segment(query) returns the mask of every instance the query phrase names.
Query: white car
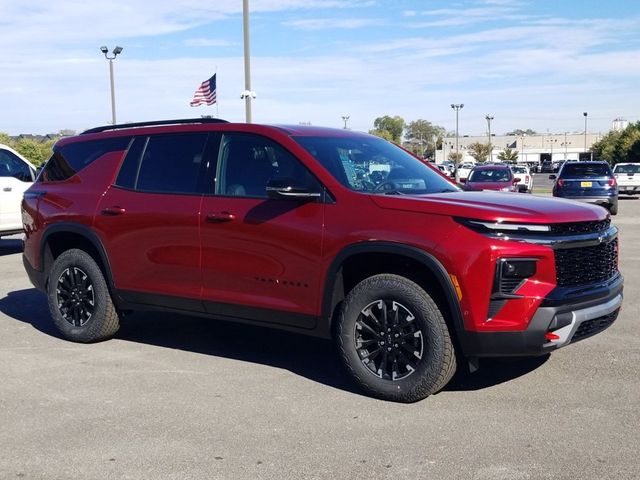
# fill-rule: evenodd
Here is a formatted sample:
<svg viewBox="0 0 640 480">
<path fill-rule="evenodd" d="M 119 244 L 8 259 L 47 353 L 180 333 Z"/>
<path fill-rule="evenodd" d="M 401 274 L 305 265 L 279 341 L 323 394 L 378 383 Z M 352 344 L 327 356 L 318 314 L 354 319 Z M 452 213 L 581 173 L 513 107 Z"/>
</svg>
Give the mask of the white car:
<svg viewBox="0 0 640 480">
<path fill-rule="evenodd" d="M 517 184 L 519 192 L 531 193 L 533 186 L 533 178 L 528 167 L 523 165 L 512 165 L 511 168 L 513 173 L 515 177 L 521 180 Z"/>
<path fill-rule="evenodd" d="M 629 195 L 640 194 L 640 163 L 619 163 L 613 166 L 613 172 L 617 182 L 619 194 L 627 194 Z"/>
<path fill-rule="evenodd" d="M 29 188 L 35 179 L 36 175 L 36 169 L 29 161 L 24 158 L 17 152 L 7 146 L 0 144 L 0 236 L 10 235 L 22 232 L 23 228 L 21 213 L 21 204 L 24 192 Z"/>
<path fill-rule="evenodd" d="M 458 180 L 461 182 L 466 182 L 467 179 L 470 172 L 473 168 L 475 164 L 471 162 L 464 162 L 458 165 Z"/>
</svg>

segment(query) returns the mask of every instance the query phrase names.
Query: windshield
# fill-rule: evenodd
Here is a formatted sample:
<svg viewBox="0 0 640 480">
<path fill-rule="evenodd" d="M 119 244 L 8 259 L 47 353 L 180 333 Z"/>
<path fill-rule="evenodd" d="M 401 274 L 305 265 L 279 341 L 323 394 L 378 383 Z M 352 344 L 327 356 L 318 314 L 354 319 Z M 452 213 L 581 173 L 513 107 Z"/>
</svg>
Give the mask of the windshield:
<svg viewBox="0 0 640 480">
<path fill-rule="evenodd" d="M 623 165 L 619 164 L 614 166 L 614 173 L 640 173 L 640 164 L 629 164 Z"/>
<path fill-rule="evenodd" d="M 513 166 L 511 170 L 515 173 L 527 173 L 526 167 L 518 166 Z"/>
<path fill-rule="evenodd" d="M 608 165 L 601 163 L 566 163 L 561 172 L 561 177 L 565 178 L 572 177 L 606 177 L 612 175 Z"/>
<path fill-rule="evenodd" d="M 302 137 L 292 137 L 312 155 L 341 183 L 352 190 L 369 193 L 391 193 L 422 194 L 452 192 L 460 189 L 419 160 L 400 148 L 384 140 L 374 137 Z"/>
<path fill-rule="evenodd" d="M 511 177 L 508 169 L 481 169 L 477 170 L 473 170 L 469 177 L 468 182 L 505 182 L 510 181 Z"/>
</svg>

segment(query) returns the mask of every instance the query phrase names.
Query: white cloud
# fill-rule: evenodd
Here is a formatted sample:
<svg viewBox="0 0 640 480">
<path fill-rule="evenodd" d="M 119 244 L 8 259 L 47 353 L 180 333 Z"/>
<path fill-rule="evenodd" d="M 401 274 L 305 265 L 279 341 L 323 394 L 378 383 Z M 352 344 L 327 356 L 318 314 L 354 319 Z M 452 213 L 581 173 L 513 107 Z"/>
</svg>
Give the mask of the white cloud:
<svg viewBox="0 0 640 480">
<path fill-rule="evenodd" d="M 354 29 L 372 26 L 382 25 L 385 22 L 379 19 L 357 18 L 344 19 L 328 18 L 322 18 L 320 19 L 306 19 L 287 21 L 283 22 L 283 25 L 304 30 L 340 29 Z"/>
</svg>

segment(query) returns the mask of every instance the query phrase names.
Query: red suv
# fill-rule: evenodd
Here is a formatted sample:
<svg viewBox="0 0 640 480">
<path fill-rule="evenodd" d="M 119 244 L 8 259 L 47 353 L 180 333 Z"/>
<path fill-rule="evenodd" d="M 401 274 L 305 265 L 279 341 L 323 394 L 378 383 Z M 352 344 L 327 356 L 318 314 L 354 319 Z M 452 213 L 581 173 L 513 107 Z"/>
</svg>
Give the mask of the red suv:
<svg viewBox="0 0 640 480">
<path fill-rule="evenodd" d="M 60 141 L 37 180 L 24 196 L 23 215 L 25 233 L 24 265 L 33 284 L 47 293 L 52 318 L 62 335 L 73 341 L 90 342 L 105 339 L 117 332 L 120 318 L 133 310 L 159 309 L 274 327 L 336 340 L 343 361 L 355 381 L 371 395 L 395 401 L 414 402 L 442 389 L 463 359 L 475 365 L 479 356 L 540 355 L 604 330 L 615 320 L 622 302 L 623 280 L 619 272 L 617 229 L 610 225 L 608 213 L 600 207 L 555 199 L 485 192 L 463 192 L 445 176 L 395 145 L 364 133 L 312 127 L 233 124 L 209 118 L 99 127 Z"/>
</svg>

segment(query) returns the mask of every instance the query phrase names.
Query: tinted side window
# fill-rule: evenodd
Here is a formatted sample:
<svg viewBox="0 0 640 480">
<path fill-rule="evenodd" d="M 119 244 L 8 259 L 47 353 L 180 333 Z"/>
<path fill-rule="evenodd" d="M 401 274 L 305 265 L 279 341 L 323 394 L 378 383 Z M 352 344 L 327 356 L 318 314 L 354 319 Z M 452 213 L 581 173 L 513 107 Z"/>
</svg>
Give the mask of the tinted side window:
<svg viewBox="0 0 640 480">
<path fill-rule="evenodd" d="M 0 149 L 0 177 L 13 177 L 24 182 L 29 182 L 33 181 L 33 178 L 31 170 L 27 164 L 11 152 Z"/>
<path fill-rule="evenodd" d="M 191 133 L 187 134 L 159 135 L 149 137 L 142 154 L 137 172 L 134 188 L 141 191 L 175 193 L 201 193 L 198 182 L 201 171 L 206 165 L 203 161 L 208 135 L 207 133 Z"/>
<path fill-rule="evenodd" d="M 312 191 L 320 191 L 321 187 L 319 183 L 306 167 L 299 162 L 292 154 L 276 143 L 264 137 L 250 134 L 225 134 L 221 143 L 216 188 L 216 193 L 220 195 L 267 198 L 266 187 L 268 180 L 274 177 L 285 177 L 295 179 L 300 186 L 304 186 Z"/>
<path fill-rule="evenodd" d="M 130 137 L 118 137 L 107 139 L 75 142 L 59 148 L 55 147 L 53 156 L 48 160 L 39 177 L 39 181 L 61 181 L 66 180 L 91 163 L 107 153 L 126 150 L 130 141 Z"/>
</svg>

